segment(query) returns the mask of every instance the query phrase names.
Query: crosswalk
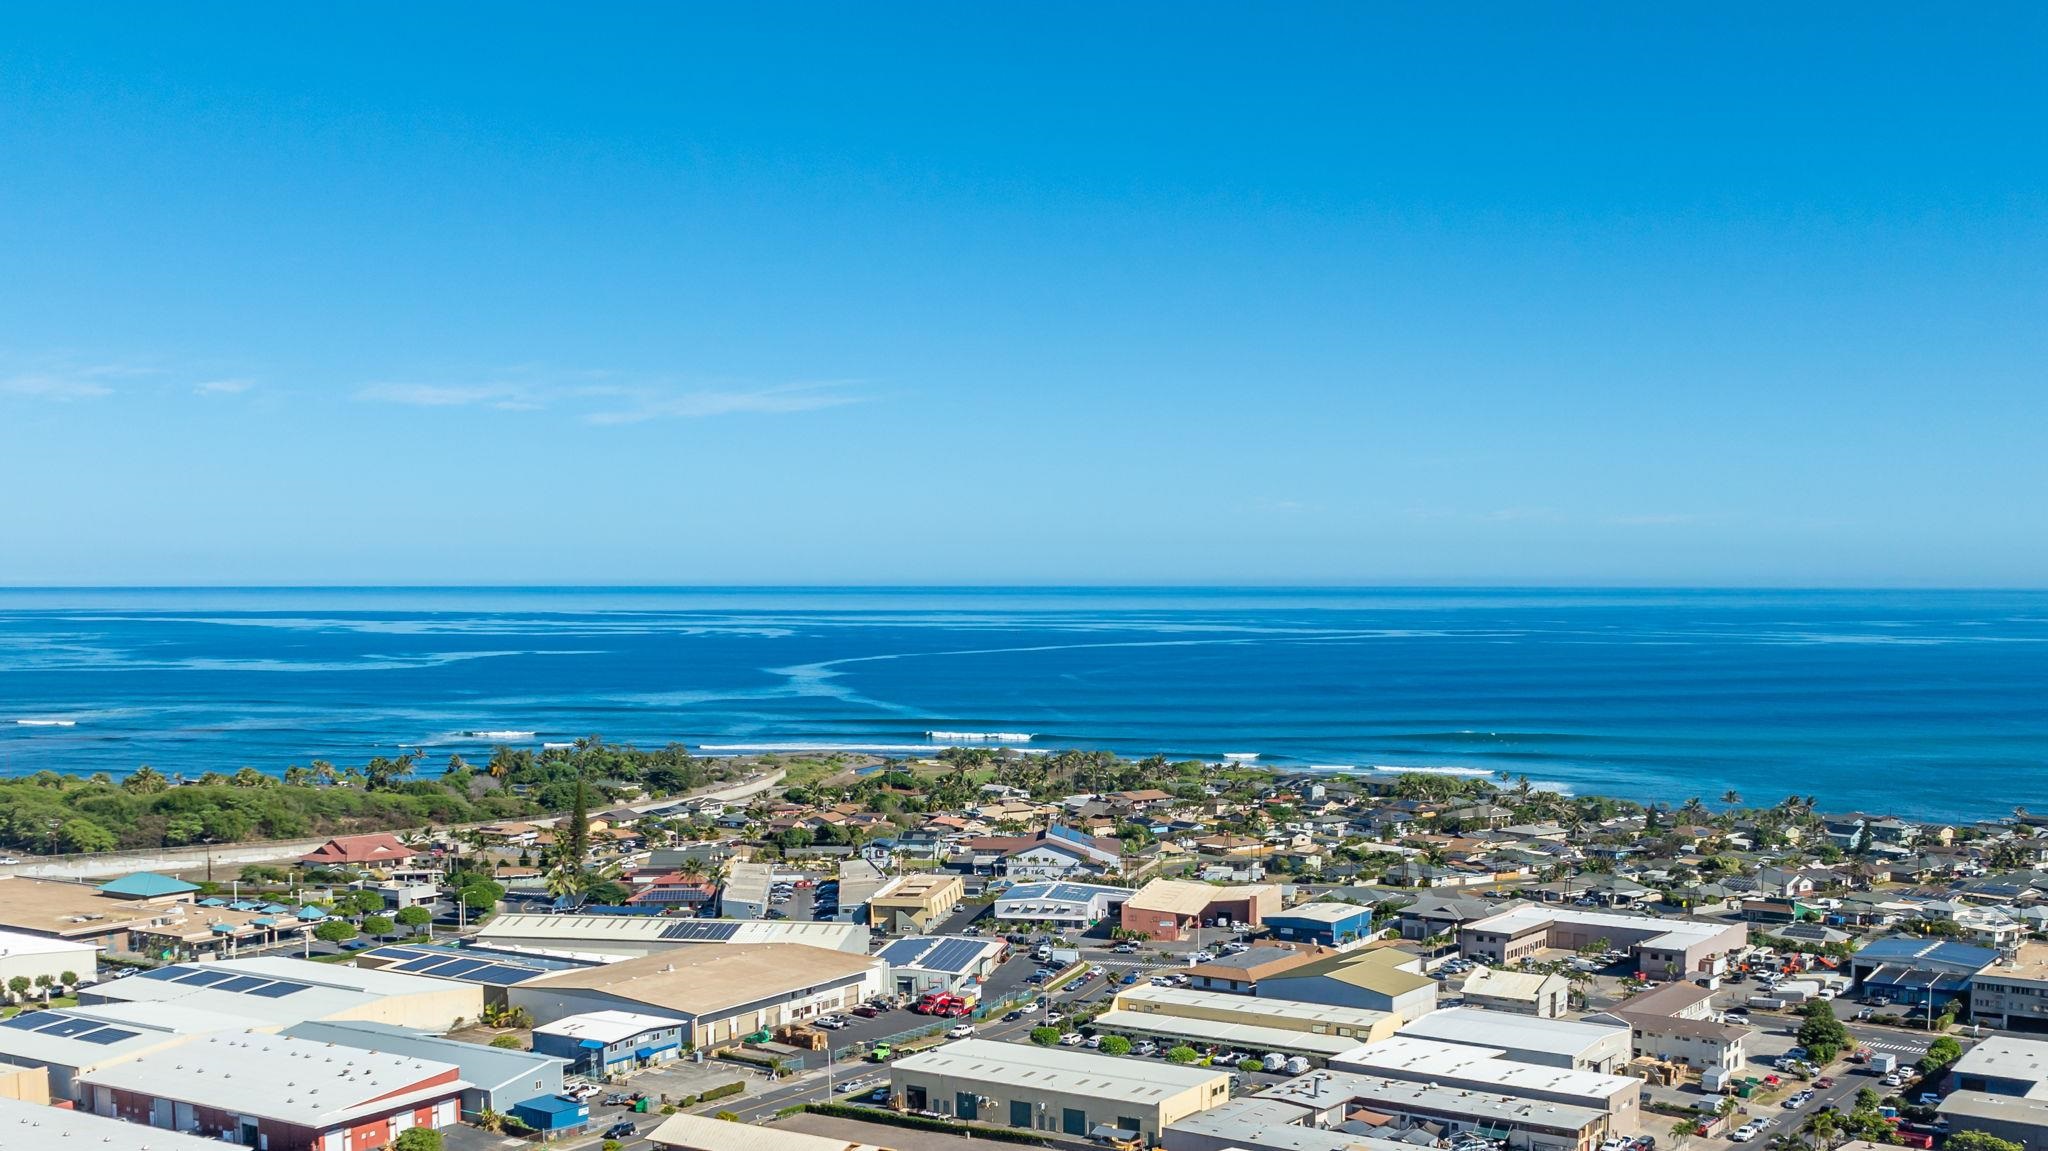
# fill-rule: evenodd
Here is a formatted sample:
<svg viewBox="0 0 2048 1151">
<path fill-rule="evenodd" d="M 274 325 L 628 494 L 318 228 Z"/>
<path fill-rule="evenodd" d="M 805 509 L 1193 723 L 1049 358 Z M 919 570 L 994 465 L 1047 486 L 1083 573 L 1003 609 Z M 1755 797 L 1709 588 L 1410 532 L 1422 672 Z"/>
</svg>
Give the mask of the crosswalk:
<svg viewBox="0 0 2048 1151">
<path fill-rule="evenodd" d="M 1860 1045 L 1875 1050 L 1910 1055 L 1917 1058 L 1925 1054 L 1927 1049 L 1926 1044 L 1917 1044 L 1881 1039 L 1865 1039 L 1859 1041 Z"/>
</svg>

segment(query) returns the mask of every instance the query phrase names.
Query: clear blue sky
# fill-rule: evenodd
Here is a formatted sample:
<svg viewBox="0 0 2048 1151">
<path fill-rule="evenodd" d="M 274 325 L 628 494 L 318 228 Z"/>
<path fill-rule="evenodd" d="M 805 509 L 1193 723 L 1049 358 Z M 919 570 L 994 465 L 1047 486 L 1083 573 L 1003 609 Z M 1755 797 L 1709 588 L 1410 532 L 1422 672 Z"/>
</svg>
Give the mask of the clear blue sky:
<svg viewBox="0 0 2048 1151">
<path fill-rule="evenodd" d="M 2048 573 L 2048 21 L 2039 5 L 1696 5 L 1679 17 L 1641 5 L 1175 5 L 774 7 L 728 19 L 704 5 L 328 7 L 54 5 L 11 11 L 0 61 L 0 582 L 1366 582 L 2044 585 Z"/>
</svg>

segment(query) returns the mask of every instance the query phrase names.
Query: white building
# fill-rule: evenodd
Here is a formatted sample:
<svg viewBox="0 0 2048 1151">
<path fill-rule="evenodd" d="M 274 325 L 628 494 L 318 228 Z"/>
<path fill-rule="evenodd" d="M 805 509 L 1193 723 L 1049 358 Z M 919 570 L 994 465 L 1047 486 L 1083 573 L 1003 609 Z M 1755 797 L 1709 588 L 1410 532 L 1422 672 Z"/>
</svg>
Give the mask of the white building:
<svg viewBox="0 0 2048 1151">
<path fill-rule="evenodd" d="M 67 972 L 89 982 L 96 977 L 99 945 L 10 931 L 0 931 L 0 988 L 16 977 L 28 978 L 32 984 L 38 977 L 46 976 L 54 983 L 60 983 Z"/>
<path fill-rule="evenodd" d="M 997 899 L 993 913 L 996 919 L 1014 922 L 1050 922 L 1065 928 L 1084 929 L 1100 921 L 1116 917 L 1123 903 L 1133 895 L 1133 889 L 1100 885 L 1065 882 L 1022 883 L 1007 889 Z"/>
<path fill-rule="evenodd" d="M 1404 1036 L 1501 1051 L 1507 1060 L 1573 1070 L 1612 1073 L 1631 1059 L 1630 1031 L 1627 1027 L 1500 1012 L 1467 1006 L 1440 1010 L 1405 1025 L 1399 1033 Z"/>
<path fill-rule="evenodd" d="M 1504 1058 L 1506 1051 L 1401 1036 L 1364 1047 L 1331 1060 L 1331 1069 L 1434 1086 L 1600 1110 L 1608 1114 L 1610 1131 L 1621 1134 L 1635 1133 L 1639 1125 L 1642 1080 L 1630 1077 L 1533 1064 Z"/>
</svg>

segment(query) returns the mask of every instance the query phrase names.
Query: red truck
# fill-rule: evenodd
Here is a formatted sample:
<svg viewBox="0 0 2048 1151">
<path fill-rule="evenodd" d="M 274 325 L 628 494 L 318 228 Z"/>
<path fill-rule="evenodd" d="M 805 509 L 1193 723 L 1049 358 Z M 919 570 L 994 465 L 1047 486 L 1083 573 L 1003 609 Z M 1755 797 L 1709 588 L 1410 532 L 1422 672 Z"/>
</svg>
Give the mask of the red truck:
<svg viewBox="0 0 2048 1151">
<path fill-rule="evenodd" d="M 966 1016 L 973 1010 L 973 1003 L 965 998 L 944 992 L 931 992 L 921 997 L 911 1009 L 917 1013 L 942 1017 L 954 1018 Z"/>
</svg>

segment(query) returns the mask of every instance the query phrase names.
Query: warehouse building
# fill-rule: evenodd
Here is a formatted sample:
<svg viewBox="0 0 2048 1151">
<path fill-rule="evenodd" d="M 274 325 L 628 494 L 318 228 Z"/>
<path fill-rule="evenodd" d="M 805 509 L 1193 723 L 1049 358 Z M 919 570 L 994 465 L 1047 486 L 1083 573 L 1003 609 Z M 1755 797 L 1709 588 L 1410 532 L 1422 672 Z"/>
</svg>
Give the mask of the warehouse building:
<svg viewBox="0 0 2048 1151">
<path fill-rule="evenodd" d="M 879 958 L 792 944 L 763 944 L 679 949 L 623 961 L 604 967 L 558 972 L 508 988 L 508 1001 L 544 1023 L 593 1012 L 620 1011 L 674 1018 L 689 1025 L 682 1038 L 686 1046 L 709 1048 L 732 1044 L 749 1035 L 846 1009 L 884 992 L 887 967 Z"/>
<path fill-rule="evenodd" d="M 1187 970 L 1191 985 L 1198 990 L 1225 992 L 1244 995 L 1255 995 L 1259 981 L 1314 962 L 1317 956 L 1314 952 L 1285 947 L 1255 946 L 1233 954 L 1226 954 Z"/>
<path fill-rule="evenodd" d="M 1067 882 L 1021 883 L 1002 892 L 994 904 L 993 916 L 999 920 L 1026 923 L 1049 922 L 1064 930 L 1083 931 L 1106 919 L 1116 918 L 1125 902 L 1135 893 L 1130 888 Z"/>
<path fill-rule="evenodd" d="M 1626 1027 L 1528 1016 L 1466 1006 L 1435 1011 L 1400 1028 L 1402 1036 L 1500 1051 L 1502 1058 L 1518 1062 L 1572 1070 L 1612 1073 L 1631 1060 L 1631 1034 Z"/>
<path fill-rule="evenodd" d="M 407 974 L 269 956 L 171 965 L 81 989 L 78 998 L 82 1005 L 105 1003 L 172 1003 L 200 1012 L 255 1019 L 279 1027 L 310 1020 L 356 1020 L 386 1023 L 439 1033 L 482 1014 L 484 999 L 480 986 Z"/>
<path fill-rule="evenodd" d="M 719 909 L 722 916 L 737 920 L 760 920 L 771 907 L 771 894 L 774 881 L 774 868 L 772 864 L 735 860 L 727 864 L 727 871 L 719 894 Z"/>
<path fill-rule="evenodd" d="M 957 875 L 920 874 L 898 877 L 872 895 L 868 901 L 868 921 L 871 926 L 896 934 L 917 934 L 927 932 L 943 922 L 964 897 L 964 881 Z"/>
<path fill-rule="evenodd" d="M 393 945 L 365 951 L 356 956 L 356 967 L 468 983 L 481 987 L 486 1005 L 501 1008 L 507 1005 L 506 988 L 553 971 L 568 970 L 600 965 L 595 961 L 533 955 L 468 947 L 424 945 Z"/>
<path fill-rule="evenodd" d="M 997 971 L 1008 949 L 1002 940 L 972 937 L 914 936 L 889 942 L 876 956 L 888 965 L 888 984 L 898 996 L 915 996 L 937 991 L 966 996 L 978 996 L 982 984 Z"/>
<path fill-rule="evenodd" d="M 1533 1064 L 1506 1059 L 1504 1049 L 1445 1043 L 1403 1035 L 1357 1049 L 1331 1060 L 1332 1069 L 1385 1078 L 1508 1097 L 1527 1102 L 1596 1110 L 1606 1116 L 1606 1129 L 1614 1134 L 1632 1135 L 1639 1125 L 1642 1081 L 1631 1077 Z"/>
<path fill-rule="evenodd" d="M 550 1097 L 562 1093 L 565 1061 L 552 1055 L 464 1042 L 409 1029 L 367 1022 L 307 1022 L 285 1029 L 281 1034 L 294 1039 L 455 1065 L 467 1086 L 461 1096 L 461 1117 L 472 1122 L 485 1111 L 509 1115 L 516 1106 L 539 1097 Z"/>
<path fill-rule="evenodd" d="M 566 1017 L 532 1028 L 533 1051 L 562 1059 L 580 1073 L 596 1076 L 658 1064 L 679 1057 L 687 1024 L 678 1019 L 624 1011 L 608 1010 Z"/>
<path fill-rule="evenodd" d="M 1341 902 L 1317 902 L 1300 905 L 1267 916 L 1266 922 L 1274 938 L 1284 941 L 1339 947 L 1365 940 L 1372 934 L 1373 907 Z"/>
<path fill-rule="evenodd" d="M 666 1119 L 645 1137 L 658 1151 L 888 1151 L 876 1145 L 852 1142 L 842 1138 L 821 1136 L 757 1125 L 747 1125 L 743 1131 L 735 1131 L 733 1123 L 706 1116 L 675 1114 Z"/>
<path fill-rule="evenodd" d="M 32 983 L 39 977 L 46 976 L 53 982 L 65 982 L 62 977 L 68 973 L 88 981 L 96 977 L 100 946 L 92 942 L 76 941 L 0 929 L 0 987 L 17 977 L 26 978 Z"/>
<path fill-rule="evenodd" d="M 30 1151 L 64 1148 L 90 1148 L 94 1151 L 221 1151 L 221 1142 L 116 1120 L 72 1109 L 57 1108 L 0 1095 L 0 1147 Z"/>
<path fill-rule="evenodd" d="M 1467 1004 L 1498 1012 L 1530 1015 L 1542 1018 L 1555 1018 L 1566 1014 L 1569 1006 L 1570 983 L 1563 976 L 1534 971 L 1513 971 L 1482 966 L 1475 966 L 1458 992 Z"/>
<path fill-rule="evenodd" d="M 11 1066 L 47 1069 L 48 1093 L 59 1100 L 79 1101 L 75 1083 L 79 1076 L 173 1047 L 196 1035 L 272 1027 L 259 1020 L 182 1007 L 172 1002 L 68 1007 L 26 1011 L 0 1023 L 0 1061 Z"/>
<path fill-rule="evenodd" d="M 1271 1053 L 1305 1057 L 1316 1065 L 1368 1043 L 1394 1036 L 1401 1020 L 1386 1013 L 1142 984 L 1118 992 L 1109 1009 L 1093 1021 L 1098 1031 L 1163 1042 L 1238 1051 L 1255 1055 Z"/>
<path fill-rule="evenodd" d="M 1944 1097 L 1938 1108 L 1939 1115 L 1948 1122 L 1950 1131 L 1976 1131 L 2013 1142 L 2030 1151 L 2048 1147 L 2048 1098 L 2018 1098 L 1974 1091 L 1959 1091 Z"/>
<path fill-rule="evenodd" d="M 892 1094 L 910 1111 L 932 1110 L 959 1120 L 1085 1137 L 1104 1127 L 1150 1142 L 1171 1123 L 1229 1101 L 1229 1075 L 1223 1071 L 1149 1063 L 1064 1049 L 970 1039 L 947 1044 L 897 1060 L 890 1068 Z"/>
<path fill-rule="evenodd" d="M 1260 979 L 1255 992 L 1259 998 L 1273 998 L 1343 1006 L 1390 1013 L 1412 1021 L 1436 1009 L 1438 984 L 1420 972 L 1420 957 L 1390 947 L 1332 953 L 1307 964 Z"/>
<path fill-rule="evenodd" d="M 131 954 L 131 931 L 150 926 L 161 919 L 190 913 L 193 896 L 189 888 L 149 898 L 124 897 L 81 883 L 16 876 L 0 876 L 0 929 L 43 937 L 94 945 L 111 954 Z"/>
<path fill-rule="evenodd" d="M 497 951 L 604 961 L 655 954 L 697 945 L 801 944 L 854 954 L 867 954 L 870 936 L 867 928 L 855 923 L 703 919 L 632 915 L 556 914 L 503 914 L 486 923 L 475 935 L 476 944 Z"/>
<path fill-rule="evenodd" d="M 1539 1102 L 1502 1093 L 1339 1071 L 1317 1071 L 1173 1124 L 1163 1135 L 1166 1151 L 1346 1151 L 1359 1146 L 1376 1151 L 1435 1146 L 1443 1136 L 1469 1133 L 1504 1142 L 1511 1151 L 1593 1151 L 1610 1130 L 1609 1113 L 1597 1108 Z"/>
<path fill-rule="evenodd" d="M 1638 972 L 1663 980 L 1720 972 L 1728 955 L 1748 948 L 1747 927 L 1743 924 L 1639 916 L 1525 902 L 1498 914 L 1462 925 L 1457 934 L 1461 953 L 1471 960 L 1499 965 L 1516 964 L 1546 949 L 1575 951 L 1602 946 L 1627 949 Z"/>
<path fill-rule="evenodd" d="M 1281 890 L 1276 884 L 1253 884 L 1228 886 L 1181 880 L 1155 879 L 1140 888 L 1126 900 L 1120 913 L 1122 929 L 1168 943 L 1192 938 L 1205 927 L 1257 926 L 1281 908 Z"/>
<path fill-rule="evenodd" d="M 180 1046 L 98 1070 L 80 1078 L 81 1092 L 96 1115 L 279 1151 L 377 1151 L 411 1127 L 443 1128 L 457 1123 L 464 1083 L 455 1064 L 341 1048 L 277 1035 L 241 1033 L 195 1038 Z"/>
</svg>

